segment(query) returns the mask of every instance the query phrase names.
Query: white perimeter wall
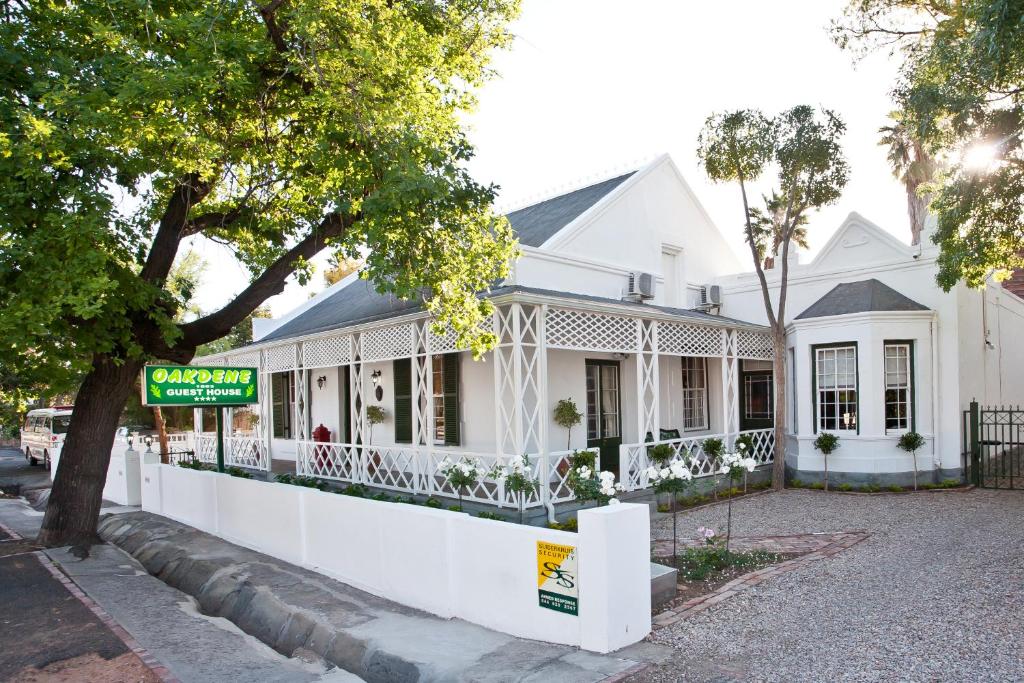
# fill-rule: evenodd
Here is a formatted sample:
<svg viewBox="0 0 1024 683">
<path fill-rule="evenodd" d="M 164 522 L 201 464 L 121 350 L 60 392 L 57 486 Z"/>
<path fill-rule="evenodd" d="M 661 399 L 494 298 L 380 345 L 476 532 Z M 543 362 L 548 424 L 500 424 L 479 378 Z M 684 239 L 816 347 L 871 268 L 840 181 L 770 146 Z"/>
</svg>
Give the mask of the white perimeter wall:
<svg viewBox="0 0 1024 683">
<path fill-rule="evenodd" d="M 579 512 L 580 534 L 475 518 L 461 513 L 356 498 L 288 485 L 236 478 L 211 472 L 155 464 L 143 466 L 142 509 L 175 519 L 230 541 L 315 570 L 366 591 L 447 618 L 456 617 L 520 637 L 578 646 L 603 653 L 640 641 L 650 632 L 649 513 L 647 506 L 624 504 Z M 579 616 L 573 616 L 538 607 L 536 541 L 576 546 L 579 559 Z"/>
</svg>

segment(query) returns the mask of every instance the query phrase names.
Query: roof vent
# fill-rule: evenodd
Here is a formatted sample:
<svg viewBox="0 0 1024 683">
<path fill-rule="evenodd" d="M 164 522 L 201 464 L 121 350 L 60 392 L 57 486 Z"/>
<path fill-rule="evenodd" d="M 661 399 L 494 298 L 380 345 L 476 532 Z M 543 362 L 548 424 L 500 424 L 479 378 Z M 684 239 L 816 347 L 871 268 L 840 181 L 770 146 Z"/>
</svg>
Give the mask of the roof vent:
<svg viewBox="0 0 1024 683">
<path fill-rule="evenodd" d="M 629 300 L 637 301 L 641 301 L 653 299 L 655 295 L 655 282 L 654 275 L 650 273 L 638 272 L 631 272 L 629 276 L 628 287 L 625 298 Z"/>
</svg>

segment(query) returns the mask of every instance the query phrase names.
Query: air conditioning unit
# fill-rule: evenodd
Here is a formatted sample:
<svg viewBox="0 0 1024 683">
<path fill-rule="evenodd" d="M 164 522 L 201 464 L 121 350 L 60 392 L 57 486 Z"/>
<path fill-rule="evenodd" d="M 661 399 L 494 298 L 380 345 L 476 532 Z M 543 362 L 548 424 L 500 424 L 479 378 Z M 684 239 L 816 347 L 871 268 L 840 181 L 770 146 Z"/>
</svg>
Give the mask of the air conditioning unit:
<svg viewBox="0 0 1024 683">
<path fill-rule="evenodd" d="M 633 272 L 629 276 L 627 295 L 628 299 L 640 301 L 653 299 L 655 295 L 655 279 L 653 273 Z"/>
<path fill-rule="evenodd" d="M 721 287 L 716 285 L 701 286 L 700 293 L 700 304 L 699 308 L 706 311 L 710 309 L 716 309 L 720 308 L 722 304 Z"/>
</svg>

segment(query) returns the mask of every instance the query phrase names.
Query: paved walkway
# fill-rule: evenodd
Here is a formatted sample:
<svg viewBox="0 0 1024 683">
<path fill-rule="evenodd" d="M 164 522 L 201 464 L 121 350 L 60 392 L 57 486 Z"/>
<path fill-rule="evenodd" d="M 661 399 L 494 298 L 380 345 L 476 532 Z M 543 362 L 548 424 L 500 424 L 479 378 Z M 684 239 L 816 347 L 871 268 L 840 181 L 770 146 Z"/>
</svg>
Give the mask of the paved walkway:
<svg viewBox="0 0 1024 683">
<path fill-rule="evenodd" d="M 672 658 L 631 678 L 636 682 L 705 681 L 1020 681 L 1024 674 L 1024 492 L 977 490 L 867 496 L 805 491 L 788 491 L 733 501 L 733 534 L 746 537 L 866 530 L 870 536 L 824 561 L 810 563 L 773 577 L 658 631 L 650 639 L 675 649 Z M 679 514 L 679 535 L 694 536 L 698 526 L 725 527 L 725 505 Z M 670 538 L 671 519 L 658 520 L 654 532 L 661 539 Z"/>
</svg>

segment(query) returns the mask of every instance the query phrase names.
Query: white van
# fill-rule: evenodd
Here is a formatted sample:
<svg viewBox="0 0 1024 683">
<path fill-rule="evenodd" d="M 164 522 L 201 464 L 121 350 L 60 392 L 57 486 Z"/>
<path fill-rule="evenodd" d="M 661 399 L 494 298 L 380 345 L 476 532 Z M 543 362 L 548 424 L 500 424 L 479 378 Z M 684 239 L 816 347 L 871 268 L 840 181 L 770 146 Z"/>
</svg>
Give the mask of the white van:
<svg viewBox="0 0 1024 683">
<path fill-rule="evenodd" d="M 70 423 L 73 406 L 59 406 L 54 408 L 37 409 L 29 411 L 25 424 L 21 431 L 21 447 L 30 465 L 34 465 L 39 462 L 49 469 L 51 461 L 51 455 L 61 448 Z"/>
</svg>

